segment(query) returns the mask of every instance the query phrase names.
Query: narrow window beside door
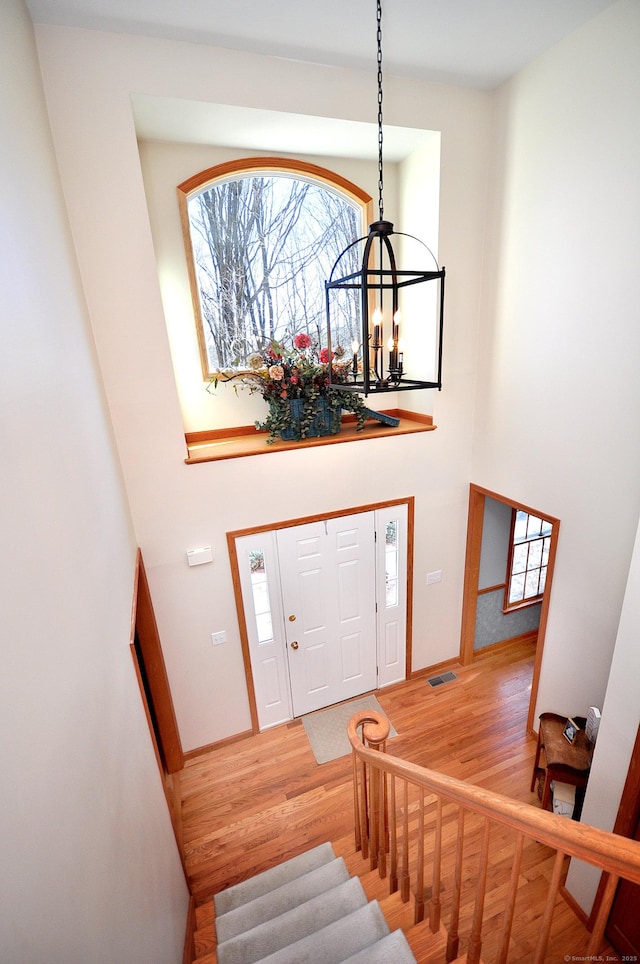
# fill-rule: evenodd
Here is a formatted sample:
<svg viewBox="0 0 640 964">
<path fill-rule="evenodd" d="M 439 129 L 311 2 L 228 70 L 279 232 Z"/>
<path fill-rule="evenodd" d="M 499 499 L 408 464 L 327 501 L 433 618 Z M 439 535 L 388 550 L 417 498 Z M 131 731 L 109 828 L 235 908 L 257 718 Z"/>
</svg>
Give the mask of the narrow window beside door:
<svg viewBox="0 0 640 964">
<path fill-rule="evenodd" d="M 385 529 L 385 599 L 387 608 L 398 606 L 399 596 L 398 574 L 399 572 L 398 557 L 398 521 L 395 520 L 387 522 Z"/>
<path fill-rule="evenodd" d="M 251 582 L 258 643 L 262 644 L 273 640 L 273 630 L 269 589 L 266 570 L 264 549 L 253 549 L 248 552 L 251 576 Z"/>
</svg>

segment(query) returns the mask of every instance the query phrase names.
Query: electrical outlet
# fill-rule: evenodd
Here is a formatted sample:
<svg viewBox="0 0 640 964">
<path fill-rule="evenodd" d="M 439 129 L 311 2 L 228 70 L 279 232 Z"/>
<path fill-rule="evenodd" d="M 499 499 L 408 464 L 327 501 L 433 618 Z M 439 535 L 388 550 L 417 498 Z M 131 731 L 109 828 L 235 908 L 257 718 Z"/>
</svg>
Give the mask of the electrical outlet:
<svg viewBox="0 0 640 964">
<path fill-rule="evenodd" d="M 222 644 L 226 642 L 226 631 L 219 631 L 211 634 L 211 641 L 214 646 Z"/>
</svg>

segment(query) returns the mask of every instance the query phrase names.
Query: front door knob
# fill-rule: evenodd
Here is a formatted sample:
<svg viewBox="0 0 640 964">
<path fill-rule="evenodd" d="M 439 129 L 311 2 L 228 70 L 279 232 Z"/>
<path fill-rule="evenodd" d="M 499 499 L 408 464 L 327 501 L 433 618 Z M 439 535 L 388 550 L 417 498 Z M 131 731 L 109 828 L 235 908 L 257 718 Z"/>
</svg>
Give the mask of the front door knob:
<svg viewBox="0 0 640 964">
<path fill-rule="evenodd" d="M 291 646 L 292 649 L 296 650 L 299 648 L 299 644 L 298 641 L 292 641 Z"/>
</svg>

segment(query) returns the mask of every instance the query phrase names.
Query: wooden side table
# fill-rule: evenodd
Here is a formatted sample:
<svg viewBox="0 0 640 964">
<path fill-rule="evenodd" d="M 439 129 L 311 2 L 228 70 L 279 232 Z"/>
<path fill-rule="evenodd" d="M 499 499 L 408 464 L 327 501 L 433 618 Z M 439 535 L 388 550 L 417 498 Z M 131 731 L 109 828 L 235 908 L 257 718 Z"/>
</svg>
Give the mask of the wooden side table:
<svg viewBox="0 0 640 964">
<path fill-rule="evenodd" d="M 572 745 L 562 735 L 568 718 L 552 713 L 541 713 L 539 721 L 538 741 L 532 776 L 531 791 L 535 789 L 536 780 L 541 770 L 545 769 L 545 778 L 542 796 L 542 809 L 548 809 L 550 801 L 550 786 L 552 781 L 573 785 L 580 788 L 585 788 L 588 780 L 594 745 L 588 741 L 584 730 L 585 718 L 579 717 L 572 718 L 581 726 Z M 541 752 L 544 748 L 544 767 L 540 766 Z"/>
</svg>

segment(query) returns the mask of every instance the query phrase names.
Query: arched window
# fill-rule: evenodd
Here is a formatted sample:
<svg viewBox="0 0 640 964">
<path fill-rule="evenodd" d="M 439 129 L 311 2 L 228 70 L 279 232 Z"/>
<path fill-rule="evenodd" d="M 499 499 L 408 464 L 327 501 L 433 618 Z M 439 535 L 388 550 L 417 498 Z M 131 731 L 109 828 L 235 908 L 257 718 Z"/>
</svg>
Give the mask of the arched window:
<svg viewBox="0 0 640 964">
<path fill-rule="evenodd" d="M 290 343 L 295 335 L 304 332 L 319 346 L 326 344 L 325 299 L 324 282 L 339 254 L 352 242 L 365 234 L 370 215 L 370 196 L 355 185 L 329 170 L 304 162 L 273 158 L 251 158 L 218 165 L 190 178 L 178 187 L 178 192 L 203 372 L 205 378 L 230 368 L 245 369 L 249 356 L 271 341 Z M 354 303 L 346 307 L 335 335 L 332 328 L 332 342 L 349 347 L 360 330 L 360 305 L 354 297 Z"/>
</svg>

